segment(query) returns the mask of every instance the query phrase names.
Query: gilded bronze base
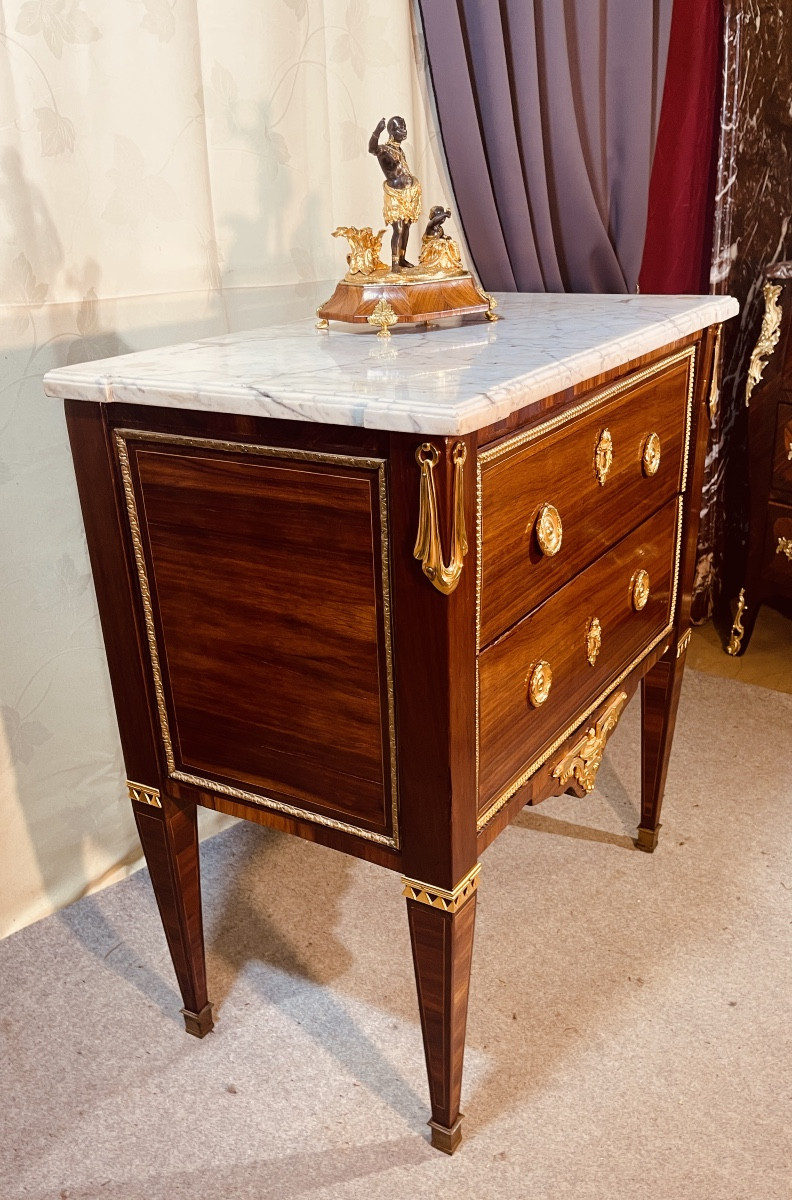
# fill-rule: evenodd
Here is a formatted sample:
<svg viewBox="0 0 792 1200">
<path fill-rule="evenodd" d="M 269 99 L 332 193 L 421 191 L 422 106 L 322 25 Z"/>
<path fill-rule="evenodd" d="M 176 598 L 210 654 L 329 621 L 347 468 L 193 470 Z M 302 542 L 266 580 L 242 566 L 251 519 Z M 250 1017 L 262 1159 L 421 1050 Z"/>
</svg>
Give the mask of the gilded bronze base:
<svg viewBox="0 0 792 1200">
<path fill-rule="evenodd" d="M 641 827 L 638 828 L 637 835 L 635 842 L 636 848 L 648 853 L 652 853 L 655 849 L 658 843 L 659 833 L 662 826 L 658 825 L 658 827 L 653 830 Z"/>
<path fill-rule="evenodd" d="M 214 1028 L 213 1013 L 213 1007 L 212 1003 L 207 1003 L 199 1013 L 194 1013 L 184 1007 L 180 1010 L 184 1018 L 186 1032 L 201 1039 Z"/>
<path fill-rule="evenodd" d="M 459 1145 L 462 1139 L 461 1125 L 464 1114 L 460 1113 L 453 1125 L 449 1129 L 431 1120 L 427 1123 L 431 1129 L 431 1146 L 449 1155 L 453 1154 Z"/>
</svg>

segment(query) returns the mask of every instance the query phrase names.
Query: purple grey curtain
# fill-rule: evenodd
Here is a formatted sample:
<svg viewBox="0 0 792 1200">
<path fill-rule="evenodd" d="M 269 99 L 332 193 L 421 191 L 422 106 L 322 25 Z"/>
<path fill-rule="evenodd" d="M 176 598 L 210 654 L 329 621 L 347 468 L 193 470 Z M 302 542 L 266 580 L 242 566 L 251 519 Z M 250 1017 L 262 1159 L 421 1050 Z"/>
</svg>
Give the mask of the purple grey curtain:
<svg viewBox="0 0 792 1200">
<path fill-rule="evenodd" d="M 462 225 L 479 277 L 489 290 L 609 292 L 634 292 L 640 270 L 646 226 L 650 172 L 660 112 L 673 0 L 418 0 L 442 136 Z"/>
</svg>

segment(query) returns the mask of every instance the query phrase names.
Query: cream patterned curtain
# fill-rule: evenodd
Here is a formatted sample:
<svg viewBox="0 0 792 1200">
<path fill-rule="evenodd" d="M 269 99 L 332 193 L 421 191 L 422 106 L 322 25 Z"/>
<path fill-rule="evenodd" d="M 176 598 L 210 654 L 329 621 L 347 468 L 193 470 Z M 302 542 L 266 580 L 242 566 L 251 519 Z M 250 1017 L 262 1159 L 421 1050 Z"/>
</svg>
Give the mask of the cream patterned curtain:
<svg viewBox="0 0 792 1200">
<path fill-rule="evenodd" d="M 344 271 L 343 246 L 329 235 L 338 224 L 375 225 L 381 214 L 381 176 L 366 151 L 369 134 L 380 117 L 399 113 L 408 120 L 408 156 L 429 204 L 451 201 L 425 91 L 421 53 L 407 0 L 85 0 L 0 0 L 0 766 L 0 937 L 138 866 L 139 849 L 124 788 L 122 760 L 62 413 L 57 403 L 43 399 L 40 376 L 52 366 L 309 315 Z"/>
</svg>

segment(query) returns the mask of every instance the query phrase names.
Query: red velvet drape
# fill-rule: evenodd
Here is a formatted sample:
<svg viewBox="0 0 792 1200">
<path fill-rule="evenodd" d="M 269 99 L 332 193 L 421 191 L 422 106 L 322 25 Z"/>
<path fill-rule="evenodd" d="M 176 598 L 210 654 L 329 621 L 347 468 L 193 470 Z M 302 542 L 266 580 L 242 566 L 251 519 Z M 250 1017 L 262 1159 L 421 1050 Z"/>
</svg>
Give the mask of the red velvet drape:
<svg viewBox="0 0 792 1200">
<path fill-rule="evenodd" d="M 717 147 L 721 85 L 722 26 L 722 0 L 674 0 L 667 69 L 657 141 L 650 183 L 647 232 L 639 281 L 641 293 L 708 293 L 714 209 L 715 156 Z"/>
</svg>

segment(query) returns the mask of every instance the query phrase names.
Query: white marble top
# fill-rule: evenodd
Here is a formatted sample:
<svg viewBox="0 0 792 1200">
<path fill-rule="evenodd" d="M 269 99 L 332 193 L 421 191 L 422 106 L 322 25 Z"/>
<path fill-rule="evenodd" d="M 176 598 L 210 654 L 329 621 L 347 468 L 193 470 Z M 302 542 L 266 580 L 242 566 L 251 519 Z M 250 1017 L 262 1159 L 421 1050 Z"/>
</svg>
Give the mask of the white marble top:
<svg viewBox="0 0 792 1200">
<path fill-rule="evenodd" d="M 316 332 L 313 320 L 233 334 L 56 369 L 43 377 L 46 395 L 98 402 L 122 402 L 440 435 L 460 435 L 502 419 L 518 409 L 738 313 L 738 303 L 730 297 L 552 294 L 506 294 L 498 296 L 501 321 L 450 325 L 442 328 L 398 327 L 389 340 L 378 338 L 370 327 L 332 324 L 329 332 Z"/>
</svg>

